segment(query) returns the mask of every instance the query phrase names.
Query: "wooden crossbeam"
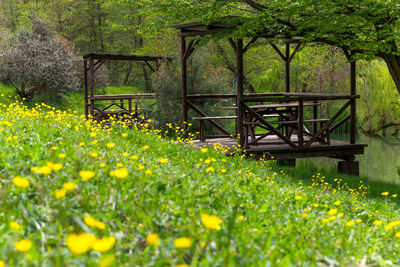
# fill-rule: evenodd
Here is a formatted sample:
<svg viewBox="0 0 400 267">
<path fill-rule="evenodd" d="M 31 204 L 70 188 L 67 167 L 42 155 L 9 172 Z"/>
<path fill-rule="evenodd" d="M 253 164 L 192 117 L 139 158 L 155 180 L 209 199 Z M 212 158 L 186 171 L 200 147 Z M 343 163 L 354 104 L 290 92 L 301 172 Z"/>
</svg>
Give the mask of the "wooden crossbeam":
<svg viewBox="0 0 400 267">
<path fill-rule="evenodd" d="M 224 128 L 216 122 L 213 120 L 209 120 L 210 123 L 216 128 L 223 133 L 227 135 L 231 136 L 231 133 L 230 133 Z M 203 117 L 207 117 L 207 114 L 206 114 L 199 109 L 193 104 L 191 102 L 187 101 L 187 105 L 193 110 L 201 116 Z"/>
<path fill-rule="evenodd" d="M 298 43 L 296 47 L 290 56 L 288 61 L 291 62 L 297 51 L 299 49 L 301 45 L 301 43 Z"/>
<path fill-rule="evenodd" d="M 254 117 L 265 125 L 270 131 L 274 132 L 277 136 L 283 140 L 289 145 L 292 147 L 297 147 L 294 143 L 290 141 L 290 139 L 285 136 L 281 133 L 274 127 L 266 121 L 263 117 L 253 110 L 248 106 L 246 104 L 242 103 L 242 105 L 244 108 L 246 110 Z M 244 137 L 247 138 L 247 137 L 248 136 Z"/>
<path fill-rule="evenodd" d="M 351 115 L 347 115 L 346 117 L 341 120 L 333 126 L 331 128 L 330 127 L 328 131 L 330 132 L 328 133 L 331 133 L 342 125 L 347 121 L 350 119 Z"/>
<path fill-rule="evenodd" d="M 246 43 L 248 44 L 244 47 L 243 52 L 243 53 L 247 52 L 248 48 L 249 50 L 250 45 L 257 41 L 258 39 L 258 37 L 254 37 L 248 42 L 250 43 Z"/>
<path fill-rule="evenodd" d="M 287 60 L 286 56 L 284 56 L 277 46 L 275 44 L 271 43 L 270 44 L 273 48 L 284 61 L 288 61 Z"/>
<path fill-rule="evenodd" d="M 348 101 L 324 126 L 325 127 L 320 128 L 320 130 L 306 143 L 304 147 L 306 148 L 310 146 L 315 140 L 321 136 L 321 134 L 327 130 L 332 122 L 333 122 L 343 113 L 346 108 L 350 106 L 351 102 L 352 101 Z"/>
<path fill-rule="evenodd" d="M 236 55 L 237 53 L 237 47 L 233 39 L 231 38 L 228 39 L 228 40 L 233 49 L 235 53 Z"/>
<path fill-rule="evenodd" d="M 147 66 L 154 72 L 155 72 L 155 69 L 150 65 L 148 61 L 144 61 Z"/>
</svg>

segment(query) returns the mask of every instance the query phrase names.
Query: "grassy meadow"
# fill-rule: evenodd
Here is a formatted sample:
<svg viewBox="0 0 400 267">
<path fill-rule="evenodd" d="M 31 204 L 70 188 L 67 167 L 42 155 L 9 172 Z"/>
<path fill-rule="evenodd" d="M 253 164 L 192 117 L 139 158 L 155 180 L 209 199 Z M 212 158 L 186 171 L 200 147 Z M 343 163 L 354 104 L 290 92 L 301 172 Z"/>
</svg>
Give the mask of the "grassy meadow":
<svg viewBox="0 0 400 267">
<path fill-rule="evenodd" d="M 106 129 L 85 120 L 77 111 L 62 111 L 45 104 L 33 104 L 29 107 L 5 95 L 0 98 L 0 199 L 0 266 L 287 266 L 291 265 L 308 266 L 362 266 L 370 265 L 393 266 L 400 264 L 400 221 L 398 217 L 398 192 L 389 186 L 374 187 L 357 177 L 338 176 L 334 173 L 328 175 L 278 166 L 275 162 L 247 159 L 237 155 L 228 158 L 220 147 L 195 148 L 177 139 L 164 139 L 158 130 L 130 128 L 111 121 L 112 128 Z M 182 130 L 171 125 L 170 130 L 180 135 Z"/>
</svg>

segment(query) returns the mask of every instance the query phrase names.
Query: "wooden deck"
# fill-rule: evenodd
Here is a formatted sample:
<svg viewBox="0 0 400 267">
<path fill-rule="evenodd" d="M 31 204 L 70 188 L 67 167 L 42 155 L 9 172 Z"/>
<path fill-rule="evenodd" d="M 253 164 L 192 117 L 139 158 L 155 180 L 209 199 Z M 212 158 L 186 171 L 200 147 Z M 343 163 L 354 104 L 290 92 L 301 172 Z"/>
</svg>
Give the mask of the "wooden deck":
<svg viewBox="0 0 400 267">
<path fill-rule="evenodd" d="M 364 154 L 364 148 L 368 145 L 362 144 L 351 144 L 348 142 L 336 140 L 331 140 L 330 144 L 321 144 L 318 142 L 313 142 L 311 146 L 307 148 L 302 147 L 300 148 L 294 148 L 285 143 L 278 137 L 274 135 L 272 135 L 265 138 L 256 145 L 252 145 L 247 149 L 244 152 L 248 154 L 258 154 L 265 153 L 267 158 L 282 159 L 291 159 L 311 157 L 331 157 L 346 160 L 353 159 L 356 154 Z M 237 140 L 230 138 L 218 138 L 214 139 L 209 139 L 204 142 L 200 142 L 199 140 L 194 140 L 190 143 L 197 147 L 210 146 L 217 144 L 227 149 L 227 153 L 231 153 L 237 151 Z M 291 141 L 297 144 L 297 136 L 292 136 Z M 305 136 L 304 141 L 310 140 Z"/>
</svg>

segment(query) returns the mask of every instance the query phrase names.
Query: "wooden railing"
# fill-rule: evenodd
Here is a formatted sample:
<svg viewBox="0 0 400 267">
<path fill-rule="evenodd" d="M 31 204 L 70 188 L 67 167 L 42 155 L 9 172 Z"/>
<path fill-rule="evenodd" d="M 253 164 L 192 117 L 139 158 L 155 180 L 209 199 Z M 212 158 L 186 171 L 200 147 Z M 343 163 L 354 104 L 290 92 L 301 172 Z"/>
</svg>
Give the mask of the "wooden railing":
<svg viewBox="0 0 400 267">
<path fill-rule="evenodd" d="M 230 107 L 220 107 L 221 110 L 226 109 L 234 109 L 236 112 L 236 134 L 231 134 L 219 124 L 217 122 L 218 116 L 209 116 L 194 105 L 190 100 L 209 99 L 237 99 L 237 95 L 233 94 L 201 94 L 187 95 L 186 105 L 202 117 L 194 118 L 200 121 L 207 121 L 225 135 L 229 135 L 235 137 L 240 136 L 239 142 L 245 149 L 252 145 L 258 146 L 262 141 L 267 142 L 265 138 L 269 135 L 274 135 L 293 148 L 308 148 L 315 142 L 330 144 L 330 134 L 345 123 L 350 120 L 350 143 L 354 144 L 356 132 L 355 117 L 355 105 L 358 95 L 320 94 L 309 93 L 264 93 L 260 94 L 244 94 L 241 98 L 239 107 L 234 106 Z M 321 118 L 318 113 L 318 106 L 325 101 L 346 101 L 339 110 L 332 116 L 328 118 Z M 311 117 L 306 119 L 305 115 L 305 108 L 312 108 Z M 350 114 L 338 120 L 345 110 L 350 107 Z M 263 129 L 261 133 L 256 134 L 256 129 Z M 293 138 L 293 132 L 296 132 L 297 138 Z M 221 119 L 225 119 L 229 116 L 220 116 Z"/>
<path fill-rule="evenodd" d="M 99 121 L 108 119 L 110 116 L 114 116 L 118 120 L 127 120 L 131 122 L 139 122 L 139 123 L 147 121 L 150 116 L 151 116 L 152 108 L 155 104 L 154 102 L 146 106 L 144 104 L 143 100 L 151 99 L 155 99 L 155 94 L 149 93 L 147 94 L 131 94 L 109 95 L 96 95 L 88 98 L 88 103 L 84 106 L 88 114 L 89 110 L 92 117 Z"/>
</svg>

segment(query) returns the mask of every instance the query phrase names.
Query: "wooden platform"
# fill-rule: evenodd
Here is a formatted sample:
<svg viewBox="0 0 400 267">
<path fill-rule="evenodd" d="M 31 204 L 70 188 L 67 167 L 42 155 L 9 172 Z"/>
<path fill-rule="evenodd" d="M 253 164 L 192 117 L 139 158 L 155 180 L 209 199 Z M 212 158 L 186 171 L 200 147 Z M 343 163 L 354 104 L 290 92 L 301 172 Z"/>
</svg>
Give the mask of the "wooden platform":
<svg viewBox="0 0 400 267">
<path fill-rule="evenodd" d="M 326 144 L 321 144 L 318 142 L 314 142 L 309 148 L 294 148 L 285 143 L 277 136 L 272 135 L 265 138 L 257 145 L 252 145 L 247 149 L 244 152 L 248 154 L 266 154 L 266 158 L 282 159 L 291 159 L 313 157 L 328 157 L 346 160 L 352 159 L 357 154 L 364 154 L 364 148 L 368 145 L 362 144 L 351 144 L 348 142 L 336 140 L 331 140 L 330 145 Z M 217 138 L 215 139 L 208 139 L 204 142 L 200 142 L 199 140 L 193 140 L 191 143 L 196 146 L 212 146 L 217 143 L 221 146 L 226 147 L 228 153 L 237 152 L 237 143 L 236 139 L 228 138 Z M 297 144 L 297 136 L 292 136 L 291 141 Z M 310 139 L 305 135 L 304 140 L 306 141 Z"/>
</svg>

